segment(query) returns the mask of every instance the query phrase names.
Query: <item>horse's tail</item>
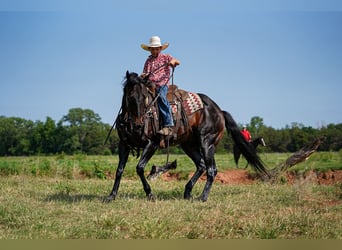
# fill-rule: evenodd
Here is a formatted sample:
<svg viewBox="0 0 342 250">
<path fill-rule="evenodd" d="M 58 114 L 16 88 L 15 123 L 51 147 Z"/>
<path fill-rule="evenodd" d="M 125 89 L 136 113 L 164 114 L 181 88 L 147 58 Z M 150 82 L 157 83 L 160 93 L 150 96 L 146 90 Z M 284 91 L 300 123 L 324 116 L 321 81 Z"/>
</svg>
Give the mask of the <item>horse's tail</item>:
<svg viewBox="0 0 342 250">
<path fill-rule="evenodd" d="M 244 156 L 249 163 L 251 164 L 255 171 L 259 174 L 262 179 L 266 180 L 270 178 L 270 175 L 264 165 L 262 161 L 257 154 L 255 148 L 252 147 L 244 138 L 241 133 L 239 128 L 231 115 L 231 114 L 226 111 L 222 111 L 222 112 L 224 116 L 226 129 L 227 129 L 228 133 L 230 133 L 235 144 Z"/>
</svg>

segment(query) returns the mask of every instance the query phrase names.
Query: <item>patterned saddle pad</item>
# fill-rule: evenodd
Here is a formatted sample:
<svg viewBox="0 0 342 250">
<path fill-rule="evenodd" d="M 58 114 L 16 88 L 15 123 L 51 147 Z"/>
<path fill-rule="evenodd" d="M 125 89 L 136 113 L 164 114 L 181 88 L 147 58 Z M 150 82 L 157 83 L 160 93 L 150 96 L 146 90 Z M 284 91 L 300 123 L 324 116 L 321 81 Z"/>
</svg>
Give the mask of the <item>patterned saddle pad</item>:
<svg viewBox="0 0 342 250">
<path fill-rule="evenodd" d="M 198 94 L 190 92 L 188 92 L 188 97 L 183 101 L 182 105 L 187 115 L 189 115 L 201 109 L 203 109 L 203 103 L 201 99 Z"/>
<path fill-rule="evenodd" d="M 186 98 L 182 101 L 182 105 L 184 110 L 187 115 L 190 115 L 197 111 L 201 109 L 203 109 L 203 103 L 201 99 L 198 94 L 190 92 L 187 92 L 187 94 Z M 169 103 L 171 104 L 172 113 L 176 114 L 177 113 L 179 108 L 177 104 L 177 102 L 173 102 Z"/>
</svg>

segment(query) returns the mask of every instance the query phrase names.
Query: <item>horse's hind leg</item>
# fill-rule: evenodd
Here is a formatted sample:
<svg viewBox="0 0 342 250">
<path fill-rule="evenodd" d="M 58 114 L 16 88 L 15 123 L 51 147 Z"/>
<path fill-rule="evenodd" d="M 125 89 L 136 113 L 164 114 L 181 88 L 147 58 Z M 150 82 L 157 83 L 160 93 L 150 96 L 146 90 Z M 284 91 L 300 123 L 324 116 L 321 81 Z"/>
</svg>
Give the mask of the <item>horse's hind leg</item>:
<svg viewBox="0 0 342 250">
<path fill-rule="evenodd" d="M 147 163 L 151 158 L 154 154 L 158 147 L 158 145 L 157 145 L 151 141 L 150 141 L 144 149 L 142 153 L 141 157 L 136 168 L 136 171 L 140 178 L 142 182 L 144 190 L 148 199 L 150 200 L 154 200 L 154 197 L 151 191 L 151 188 L 145 177 L 144 173 L 144 169 Z"/>
<path fill-rule="evenodd" d="M 234 144 L 233 149 L 234 160 L 237 168 L 239 168 L 238 165 L 238 164 L 241 154 L 240 150 L 238 148 L 236 144 L 235 146 Z"/>
<path fill-rule="evenodd" d="M 199 149 L 191 147 L 192 146 L 186 145 L 182 145 L 182 147 L 185 153 L 192 159 L 196 166 L 196 170 L 195 172 L 187 184 L 186 183 L 184 194 L 184 199 L 191 199 L 191 194 L 193 187 L 204 172 L 206 168 L 205 165 L 204 161 L 200 152 Z"/>
<path fill-rule="evenodd" d="M 208 200 L 208 196 L 216 175 L 217 173 L 216 163 L 214 157 L 215 151 L 215 147 L 212 143 L 209 147 L 205 145 L 202 150 L 203 151 L 206 168 L 207 176 L 207 180 L 204 188 L 202 193 L 199 198 L 199 200 L 204 201 Z"/>
</svg>

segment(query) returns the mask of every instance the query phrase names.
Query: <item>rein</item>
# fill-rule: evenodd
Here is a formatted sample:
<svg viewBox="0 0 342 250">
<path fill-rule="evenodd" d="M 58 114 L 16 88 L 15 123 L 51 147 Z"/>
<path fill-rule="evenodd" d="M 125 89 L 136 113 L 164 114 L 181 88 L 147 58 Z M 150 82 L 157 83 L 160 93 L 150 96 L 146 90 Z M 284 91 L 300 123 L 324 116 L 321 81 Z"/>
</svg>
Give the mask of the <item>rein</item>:
<svg viewBox="0 0 342 250">
<path fill-rule="evenodd" d="M 157 94 L 157 95 L 147 107 L 145 113 L 141 116 L 145 116 L 148 113 L 150 109 L 155 103 L 160 95 L 160 93 Z M 158 67 L 154 70 L 148 73 L 145 77 L 147 77 L 147 80 L 150 75 L 150 74 L 154 73 L 160 69 L 161 68 L 168 65 L 168 63 L 166 63 Z M 175 67 L 172 67 L 172 71 L 170 77 L 168 78 L 168 82 L 169 82 L 171 78 L 171 84 L 173 87 L 174 83 L 174 75 Z M 169 136 L 166 138 L 167 142 L 167 151 L 166 166 L 169 162 L 169 153 L 170 155 L 169 148 Z M 172 96 L 172 97 L 174 96 L 172 92 Z M 174 88 L 172 88 L 172 91 L 173 91 Z"/>
<path fill-rule="evenodd" d="M 150 102 L 146 108 L 146 111 L 144 112 L 142 116 L 146 115 L 151 107 L 153 106 L 158 99 L 158 98 L 160 95 L 160 93 L 158 93 L 154 98 L 151 103 Z M 169 82 L 171 78 L 171 84 L 173 87 L 174 83 L 174 71 L 175 69 L 176 68 L 172 67 L 172 72 L 168 80 L 168 82 Z M 162 67 L 167 65 L 167 63 L 160 66 L 156 69 L 148 73 L 146 77 L 148 78 L 150 74 L 154 73 L 155 72 L 161 68 Z"/>
<path fill-rule="evenodd" d="M 147 115 L 146 114 L 151 110 L 149 109 L 155 104 L 158 99 L 160 95 L 160 93 L 158 93 L 148 105 L 146 108 L 145 112 L 143 113 L 142 117 Z M 151 74 L 154 73 L 159 70 L 163 67 L 168 65 L 168 63 L 166 63 L 158 67 L 152 71 L 148 72 L 143 78 L 147 78 L 148 79 Z M 105 140 L 104 144 L 105 146 L 107 142 L 110 136 L 110 135 L 116 124 L 117 119 L 116 118 L 113 124 L 108 132 L 107 136 Z M 174 83 L 174 75 L 175 67 L 172 67 L 172 72 L 168 80 L 169 82 L 171 78 L 171 84 L 173 87 Z M 169 138 L 167 138 L 167 157 L 166 164 L 168 163 L 169 159 Z M 121 107 L 118 113 L 117 118 L 122 110 L 122 107 Z"/>
<path fill-rule="evenodd" d="M 146 78 L 148 79 L 150 75 L 156 72 L 162 68 L 163 67 L 164 67 L 168 65 L 168 63 L 167 63 L 160 65 L 160 66 L 153 70 L 147 73 L 147 74 L 143 77 Z"/>
<path fill-rule="evenodd" d="M 105 146 L 107 142 L 114 127 L 115 127 L 117 119 L 118 118 L 116 118 L 112 126 L 109 131 L 105 140 L 104 144 Z M 122 107 L 120 107 L 120 109 L 117 115 L 117 117 L 118 117 L 121 111 L 122 111 Z"/>
<path fill-rule="evenodd" d="M 167 137 L 167 154 L 166 163 L 164 164 L 168 165 L 169 161 L 169 137 Z M 171 77 L 171 84 L 173 87 L 174 83 L 174 73 L 175 67 L 172 67 L 172 72 L 170 77 L 168 81 L 170 80 Z M 172 92 L 174 90 L 174 88 L 172 88 Z M 172 99 L 174 95 L 173 96 L 173 92 L 172 94 Z"/>
</svg>

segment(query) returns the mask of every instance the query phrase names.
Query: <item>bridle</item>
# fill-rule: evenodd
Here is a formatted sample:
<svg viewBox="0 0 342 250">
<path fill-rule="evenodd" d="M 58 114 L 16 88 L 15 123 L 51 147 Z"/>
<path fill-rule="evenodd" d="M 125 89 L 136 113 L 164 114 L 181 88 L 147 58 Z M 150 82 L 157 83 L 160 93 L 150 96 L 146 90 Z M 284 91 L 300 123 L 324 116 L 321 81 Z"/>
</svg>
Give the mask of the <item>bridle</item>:
<svg viewBox="0 0 342 250">
<path fill-rule="evenodd" d="M 147 116 L 146 117 L 146 118 L 150 118 L 153 116 L 151 108 L 153 108 L 152 107 L 158 99 L 160 94 L 159 93 L 152 99 L 151 103 L 147 104 L 147 106 L 145 109 L 145 111 L 141 117 Z M 166 64 L 161 65 L 152 71 L 148 72 L 144 78 L 146 78 L 146 80 L 148 80 L 149 76 L 157 71 L 161 68 L 168 65 L 168 63 L 164 63 Z M 116 118 L 113 124 L 108 132 L 107 136 L 105 140 L 104 145 L 106 144 L 109 138 L 111 133 L 115 126 L 117 121 L 117 118 Z M 174 72 L 175 68 L 173 67 L 172 67 L 172 72 L 168 80 L 168 82 L 171 78 L 172 80 L 171 84 L 173 85 L 174 81 Z M 122 107 L 120 107 L 117 117 L 119 117 L 119 115 L 122 111 Z M 150 92 L 151 96 L 153 96 L 152 92 L 145 86 L 148 90 Z"/>
<path fill-rule="evenodd" d="M 140 80 L 138 84 L 142 87 L 141 88 L 146 88 L 146 92 L 144 91 L 139 90 L 139 94 L 143 95 L 143 99 L 142 103 L 137 103 L 139 110 L 141 110 L 136 113 L 140 115 L 136 117 L 129 117 L 132 118 L 130 122 L 136 126 L 141 126 L 146 125 L 146 122 L 148 118 L 152 118 L 153 116 L 153 110 L 152 108 L 156 103 L 159 97 L 159 94 L 158 94 L 154 96 L 154 93 L 142 82 Z M 129 107 L 127 110 L 127 114 L 132 114 L 132 111 L 129 110 Z M 138 91 L 133 89 L 132 89 L 131 92 Z M 129 106 L 127 101 L 127 107 Z"/>
</svg>

